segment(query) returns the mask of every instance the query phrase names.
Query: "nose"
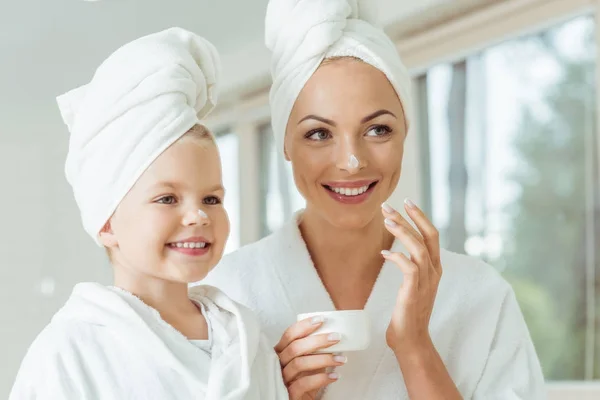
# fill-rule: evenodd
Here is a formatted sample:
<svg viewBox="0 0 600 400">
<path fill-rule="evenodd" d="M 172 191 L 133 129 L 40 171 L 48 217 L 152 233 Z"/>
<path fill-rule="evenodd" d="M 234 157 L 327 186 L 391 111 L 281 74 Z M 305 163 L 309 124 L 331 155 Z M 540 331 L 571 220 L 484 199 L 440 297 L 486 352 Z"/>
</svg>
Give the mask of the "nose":
<svg viewBox="0 0 600 400">
<path fill-rule="evenodd" d="M 346 171 L 351 174 L 354 174 L 367 167 L 367 161 L 365 156 L 366 152 L 361 148 L 364 146 L 362 138 L 357 138 L 352 135 L 345 135 L 336 145 L 336 165 L 338 169 Z"/>
<path fill-rule="evenodd" d="M 182 222 L 184 226 L 195 226 L 193 225 L 208 226 L 211 222 L 209 216 L 201 209 L 191 209 L 186 211 L 183 218 Z"/>
</svg>

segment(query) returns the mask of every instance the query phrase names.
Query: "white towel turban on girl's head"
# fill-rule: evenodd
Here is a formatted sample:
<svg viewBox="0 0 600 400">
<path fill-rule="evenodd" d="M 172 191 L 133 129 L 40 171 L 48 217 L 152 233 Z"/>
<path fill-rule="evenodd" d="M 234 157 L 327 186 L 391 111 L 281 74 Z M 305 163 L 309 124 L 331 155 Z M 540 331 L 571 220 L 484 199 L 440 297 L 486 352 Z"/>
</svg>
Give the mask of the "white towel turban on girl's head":
<svg viewBox="0 0 600 400">
<path fill-rule="evenodd" d="M 125 45 L 108 57 L 100 66 L 89 84 L 73 90 L 57 98 L 61 114 L 70 132 L 69 150 L 65 168 L 67 180 L 71 185 L 82 216 L 84 228 L 99 245 L 98 234 L 123 198 L 151 163 L 166 149 L 211 111 L 216 104 L 220 65 L 218 53 L 212 44 L 198 35 L 179 28 L 173 28 L 143 37 Z"/>
<path fill-rule="evenodd" d="M 270 97 L 273 130 L 278 148 L 282 153 L 286 126 L 295 101 L 303 87 L 325 58 L 347 56 L 356 57 L 373 66 L 383 72 L 396 90 L 402 104 L 407 124 L 411 117 L 410 77 L 393 43 L 383 31 L 367 21 L 364 8 L 368 6 L 368 1 L 364 1 L 359 5 L 359 0 L 269 0 L 266 17 L 266 44 L 272 53 L 271 71 L 273 80 Z"/>
</svg>

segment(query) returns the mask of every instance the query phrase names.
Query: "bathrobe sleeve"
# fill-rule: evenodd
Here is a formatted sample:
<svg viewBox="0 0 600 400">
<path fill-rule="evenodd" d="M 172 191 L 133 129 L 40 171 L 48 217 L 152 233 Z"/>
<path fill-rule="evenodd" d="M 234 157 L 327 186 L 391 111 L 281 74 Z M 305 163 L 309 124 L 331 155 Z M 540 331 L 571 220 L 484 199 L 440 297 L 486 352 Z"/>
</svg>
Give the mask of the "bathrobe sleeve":
<svg viewBox="0 0 600 400">
<path fill-rule="evenodd" d="M 529 400 L 546 399 L 546 395 L 543 375 L 536 352 L 514 293 L 511 288 L 507 293 L 497 323 L 495 336 L 492 342 L 485 368 L 476 388 L 473 398 L 475 400 Z"/>
</svg>

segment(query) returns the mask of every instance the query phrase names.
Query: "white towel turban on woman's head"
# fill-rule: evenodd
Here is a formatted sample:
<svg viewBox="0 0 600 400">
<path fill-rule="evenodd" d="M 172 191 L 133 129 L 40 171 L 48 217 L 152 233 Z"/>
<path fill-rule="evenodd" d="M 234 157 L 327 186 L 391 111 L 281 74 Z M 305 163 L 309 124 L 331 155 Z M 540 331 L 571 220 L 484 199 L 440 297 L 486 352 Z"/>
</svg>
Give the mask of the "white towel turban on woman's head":
<svg viewBox="0 0 600 400">
<path fill-rule="evenodd" d="M 368 21 L 364 8 L 367 7 L 368 1 L 362 2 L 359 8 L 359 0 L 269 0 L 266 17 L 266 44 L 272 53 L 271 71 L 273 80 L 270 96 L 273 129 L 278 149 L 282 152 L 287 123 L 294 104 L 303 87 L 325 58 L 346 56 L 358 58 L 383 72 L 396 90 L 404 110 L 407 127 L 411 116 L 411 108 L 410 77 L 393 43 L 383 31 Z"/>
<path fill-rule="evenodd" d="M 196 124 L 214 108 L 217 100 L 217 89 L 220 71 L 220 59 L 214 46 L 202 37 L 179 28 L 173 28 L 140 38 L 121 47 L 100 65 L 89 84 L 73 90 L 57 98 L 61 114 L 70 132 L 69 149 L 65 169 L 66 176 L 73 189 L 85 229 L 99 245 L 98 235 L 123 198 L 151 163 L 165 150 Z"/>
</svg>

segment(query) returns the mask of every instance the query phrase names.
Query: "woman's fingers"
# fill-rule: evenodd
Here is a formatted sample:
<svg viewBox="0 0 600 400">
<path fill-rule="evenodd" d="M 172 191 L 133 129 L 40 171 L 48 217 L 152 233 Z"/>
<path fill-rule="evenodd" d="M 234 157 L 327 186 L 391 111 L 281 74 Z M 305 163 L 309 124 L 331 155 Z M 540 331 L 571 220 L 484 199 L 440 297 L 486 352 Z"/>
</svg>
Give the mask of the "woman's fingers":
<svg viewBox="0 0 600 400">
<path fill-rule="evenodd" d="M 394 253 L 384 249 L 381 253 L 383 257 L 394 262 L 399 267 L 403 274 L 403 281 L 402 285 L 406 287 L 406 290 L 404 294 L 407 300 L 416 300 L 420 282 L 419 281 L 421 275 L 418 266 L 402 253 Z"/>
<path fill-rule="evenodd" d="M 337 343 L 341 340 L 341 335 L 338 333 L 331 333 L 327 334 L 322 334 L 306 337 L 293 341 L 284 349 L 279 354 L 280 361 L 283 367 L 287 366 L 291 361 L 298 357 L 312 354 L 319 350 L 327 348 Z"/>
<path fill-rule="evenodd" d="M 341 377 L 337 372 L 328 373 L 324 372 L 319 374 L 311 375 L 300 378 L 293 382 L 288 387 L 288 391 L 290 400 L 301 400 L 303 396 L 307 393 L 318 390 L 330 384 L 335 382 Z"/>
<path fill-rule="evenodd" d="M 428 250 L 433 266 L 436 271 L 441 273 L 440 247 L 439 236 L 439 232 L 419 207 L 417 207 L 411 200 L 407 199 L 405 201 L 405 209 L 409 217 L 412 219 L 419 230 L 424 240 L 424 242 Z"/>
<path fill-rule="evenodd" d="M 336 367 L 344 365 L 347 360 L 346 356 L 330 354 L 318 354 L 314 355 L 310 355 L 294 358 L 283 370 L 283 376 L 285 384 L 287 385 L 291 382 L 298 379 L 301 376 L 311 372 L 314 373 L 320 370 L 324 370 L 329 367 Z"/>
<path fill-rule="evenodd" d="M 275 347 L 275 352 L 280 353 L 294 341 L 305 337 L 309 335 L 321 327 L 324 321 L 324 316 L 316 316 L 311 318 L 310 318 L 299 321 L 290 326 L 284 333 L 278 344 Z"/>
<path fill-rule="evenodd" d="M 328 373 L 323 371 L 330 367 L 339 366 L 345 364 L 345 357 L 331 354 L 311 354 L 317 351 L 331 346 L 341 341 L 341 335 L 336 333 L 324 334 L 309 336 L 323 325 L 324 319 L 322 315 L 296 322 L 285 331 L 275 349 L 279 357 L 282 368 L 282 373 L 287 386 L 290 399 L 301 400 L 305 394 L 318 390 L 336 381 L 340 377 L 334 372 Z M 312 374 L 309 372 L 317 372 Z"/>
<path fill-rule="evenodd" d="M 383 209 L 384 216 L 386 216 L 385 223 L 387 229 L 390 232 L 403 243 L 411 256 L 411 260 L 418 266 L 419 280 L 419 285 L 428 290 L 432 265 L 430 258 L 428 249 L 425 244 L 420 234 L 416 233 L 413 229 L 396 210 L 393 210 L 390 206 L 386 205 Z M 393 211 L 387 211 L 391 209 Z"/>
<path fill-rule="evenodd" d="M 399 212 L 387 203 L 383 203 L 381 206 L 382 208 L 382 212 L 385 218 L 393 221 L 397 224 L 403 226 L 409 234 L 413 236 L 414 238 L 422 243 L 424 243 L 423 237 L 421 235 Z"/>
<path fill-rule="evenodd" d="M 425 244 L 424 239 L 404 218 L 401 214 L 390 206 L 384 203 L 385 205 L 382 211 L 385 217 L 385 221 L 386 228 L 404 244 L 411 255 L 417 263 L 422 263 L 429 262 L 430 260 L 428 249 Z"/>
</svg>

